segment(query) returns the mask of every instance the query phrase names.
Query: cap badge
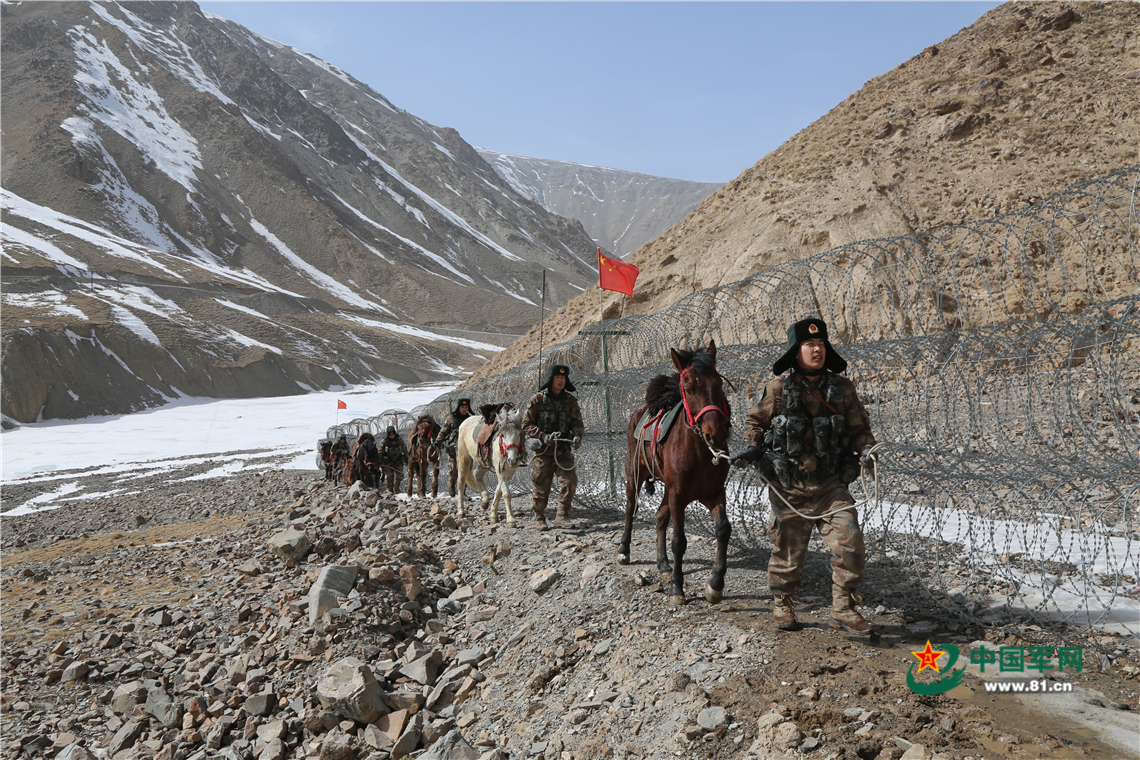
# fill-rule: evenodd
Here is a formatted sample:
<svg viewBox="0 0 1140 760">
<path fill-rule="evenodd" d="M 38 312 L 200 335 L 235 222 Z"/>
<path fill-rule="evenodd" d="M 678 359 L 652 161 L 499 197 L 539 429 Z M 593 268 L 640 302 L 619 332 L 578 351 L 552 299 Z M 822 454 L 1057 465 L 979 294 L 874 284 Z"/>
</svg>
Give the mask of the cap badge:
<svg viewBox="0 0 1140 760">
<path fill-rule="evenodd" d="M 814 323 L 808 325 L 808 333 L 815 334 L 819 332 L 819 327 Z"/>
</svg>

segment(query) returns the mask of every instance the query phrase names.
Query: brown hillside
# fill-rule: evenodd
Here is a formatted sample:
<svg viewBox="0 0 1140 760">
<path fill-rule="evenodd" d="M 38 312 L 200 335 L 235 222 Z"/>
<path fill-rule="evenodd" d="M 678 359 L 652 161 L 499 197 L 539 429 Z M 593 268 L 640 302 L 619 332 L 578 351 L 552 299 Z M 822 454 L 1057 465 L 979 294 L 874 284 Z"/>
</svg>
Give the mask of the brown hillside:
<svg viewBox="0 0 1140 760">
<path fill-rule="evenodd" d="M 634 299 L 606 293 L 605 318 L 660 311 L 697 290 L 733 282 L 779 262 L 804 258 L 856 240 L 897 236 L 997 216 L 1039 200 L 1074 182 L 1136 162 L 1140 127 L 1140 3 L 1117 2 L 1068 5 L 1053 3 L 1010 3 L 985 14 L 976 23 L 873 80 L 703 202 L 695 212 L 627 259 L 642 268 Z M 595 287 L 580 294 L 545 322 L 545 345 L 564 341 L 598 319 L 599 290 Z M 537 326 L 473 375 L 472 380 L 501 373 L 538 353 Z"/>
</svg>

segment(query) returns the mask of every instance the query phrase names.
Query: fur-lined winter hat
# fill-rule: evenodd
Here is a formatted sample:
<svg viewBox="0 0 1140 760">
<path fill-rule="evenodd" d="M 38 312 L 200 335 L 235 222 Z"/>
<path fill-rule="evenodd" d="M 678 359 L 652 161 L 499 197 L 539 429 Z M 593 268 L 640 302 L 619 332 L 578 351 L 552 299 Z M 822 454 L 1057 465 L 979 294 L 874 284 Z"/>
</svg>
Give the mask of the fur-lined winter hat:
<svg viewBox="0 0 1140 760">
<path fill-rule="evenodd" d="M 545 383 L 541 386 L 540 390 L 550 390 L 553 379 L 557 376 L 561 376 L 566 378 L 565 390 L 569 392 L 575 392 L 576 389 L 569 376 L 569 366 L 558 364 L 550 367 Z"/>
<path fill-rule="evenodd" d="M 836 373 L 843 373 L 847 367 L 847 363 L 835 350 L 828 339 L 827 326 L 823 320 L 812 318 L 796 322 L 787 329 L 787 336 L 788 348 L 785 354 L 776 361 L 772 370 L 774 375 L 781 375 L 791 368 L 801 369 L 796 361 L 796 357 L 800 344 L 810 339 L 822 339 L 826 348 L 824 369 Z"/>
</svg>

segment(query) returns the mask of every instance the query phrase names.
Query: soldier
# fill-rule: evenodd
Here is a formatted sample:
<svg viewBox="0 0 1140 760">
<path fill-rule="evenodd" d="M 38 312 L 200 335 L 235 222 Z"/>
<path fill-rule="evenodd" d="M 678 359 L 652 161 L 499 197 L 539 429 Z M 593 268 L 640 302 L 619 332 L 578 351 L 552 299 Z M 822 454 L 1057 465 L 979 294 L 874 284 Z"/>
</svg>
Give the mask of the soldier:
<svg viewBox="0 0 1140 760">
<path fill-rule="evenodd" d="M 337 439 L 333 445 L 331 452 L 331 457 L 333 462 L 334 468 L 338 473 L 337 478 L 344 474 L 348 462 L 351 458 L 351 452 L 347 440 L 346 435 L 342 434 Z"/>
<path fill-rule="evenodd" d="M 402 481 L 404 464 L 407 462 L 408 454 L 407 446 L 402 437 L 398 435 L 394 426 L 388 426 L 385 438 L 380 442 L 380 458 L 382 471 L 387 483 L 388 494 L 393 495 L 398 492 Z"/>
<path fill-rule="evenodd" d="M 463 421 L 471 416 L 469 398 L 460 398 L 457 402 L 456 408 L 450 412 L 450 419 L 443 425 L 436 439 L 447 455 L 448 459 L 449 493 L 452 498 L 456 497 L 456 490 L 458 471 L 456 460 L 459 428 Z"/>
<path fill-rule="evenodd" d="M 775 598 L 774 618 L 780 630 L 798 629 L 792 598 L 798 587 L 811 534 L 815 526 L 832 552 L 832 625 L 858 634 L 873 633 L 873 626 L 860 615 L 854 606 L 863 600 L 857 593 L 864 576 L 865 552 L 863 536 L 847 485 L 859 476 L 860 464 L 869 463 L 870 449 L 875 443 L 868 416 L 851 381 L 838 375 L 848 366 L 828 341 L 826 322 L 806 318 L 787 329 L 788 351 L 772 366 L 776 378 L 769 381 L 756 405 L 749 412 L 743 439 L 749 447 L 733 460 L 734 464 L 755 463 L 769 482 L 769 499 L 773 512 L 768 534 L 773 547 L 769 565 L 769 584 Z"/>
<path fill-rule="evenodd" d="M 571 506 L 577 483 L 575 459 L 570 447 L 576 450 L 580 447 L 585 428 L 578 401 L 572 394 L 576 387 L 569 381 L 569 366 L 555 365 L 550 368 L 546 382 L 530 400 L 522 420 L 523 431 L 528 437 L 527 446 L 534 454 L 530 462 L 532 481 L 534 485 L 533 506 L 538 531 L 548 529 L 545 513 L 554 474 L 558 475 L 560 486 L 556 523 L 563 527 L 574 527 L 570 520 Z"/>
</svg>

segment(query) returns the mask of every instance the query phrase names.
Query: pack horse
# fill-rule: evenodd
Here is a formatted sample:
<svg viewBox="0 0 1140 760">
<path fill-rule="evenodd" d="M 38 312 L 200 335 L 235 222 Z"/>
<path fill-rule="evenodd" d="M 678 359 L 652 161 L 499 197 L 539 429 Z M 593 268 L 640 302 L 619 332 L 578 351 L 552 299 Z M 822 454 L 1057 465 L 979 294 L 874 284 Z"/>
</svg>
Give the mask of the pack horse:
<svg viewBox="0 0 1140 760">
<path fill-rule="evenodd" d="M 457 464 L 459 478 L 457 517 L 465 517 L 465 487 L 477 489 L 481 494 L 482 507 L 486 509 L 491 498 L 483 483 L 484 476 L 493 470 L 499 479 L 491 506 L 491 523 L 498 523 L 498 505 L 501 498 L 505 504 L 508 526 L 514 526 L 515 522 L 512 510 L 509 483 L 519 465 L 522 452 L 523 434 L 521 426 L 523 411 L 508 404 L 490 404 L 479 407 L 483 416 L 475 415 L 463 421 L 460 427 L 457 451 Z"/>
<path fill-rule="evenodd" d="M 713 569 L 705 589 L 706 600 L 715 604 L 722 600 L 731 527 L 726 511 L 726 483 L 729 472 L 728 442 L 730 433 L 729 406 L 723 390 L 723 378 L 716 368 L 716 344 L 712 340 L 706 348 L 693 352 L 670 349 L 676 373 L 654 377 L 646 388 L 646 404 L 632 412 L 627 430 L 626 487 L 627 503 L 624 530 L 619 549 L 619 564 L 629 564 L 633 517 L 637 509 L 637 493 L 648 482 L 647 492 L 653 493 L 653 481 L 662 481 L 665 490 L 657 514 L 657 563 L 664 580 L 672 584 L 671 604 L 684 604 L 682 563 L 687 544 L 685 533 L 685 511 L 688 504 L 698 500 L 711 511 L 717 545 Z M 669 564 L 666 549 L 666 531 L 671 521 L 673 525 L 672 543 L 673 565 Z M 673 418 L 681 422 L 670 433 Z M 672 414 L 668 424 L 661 423 Z"/>
</svg>

